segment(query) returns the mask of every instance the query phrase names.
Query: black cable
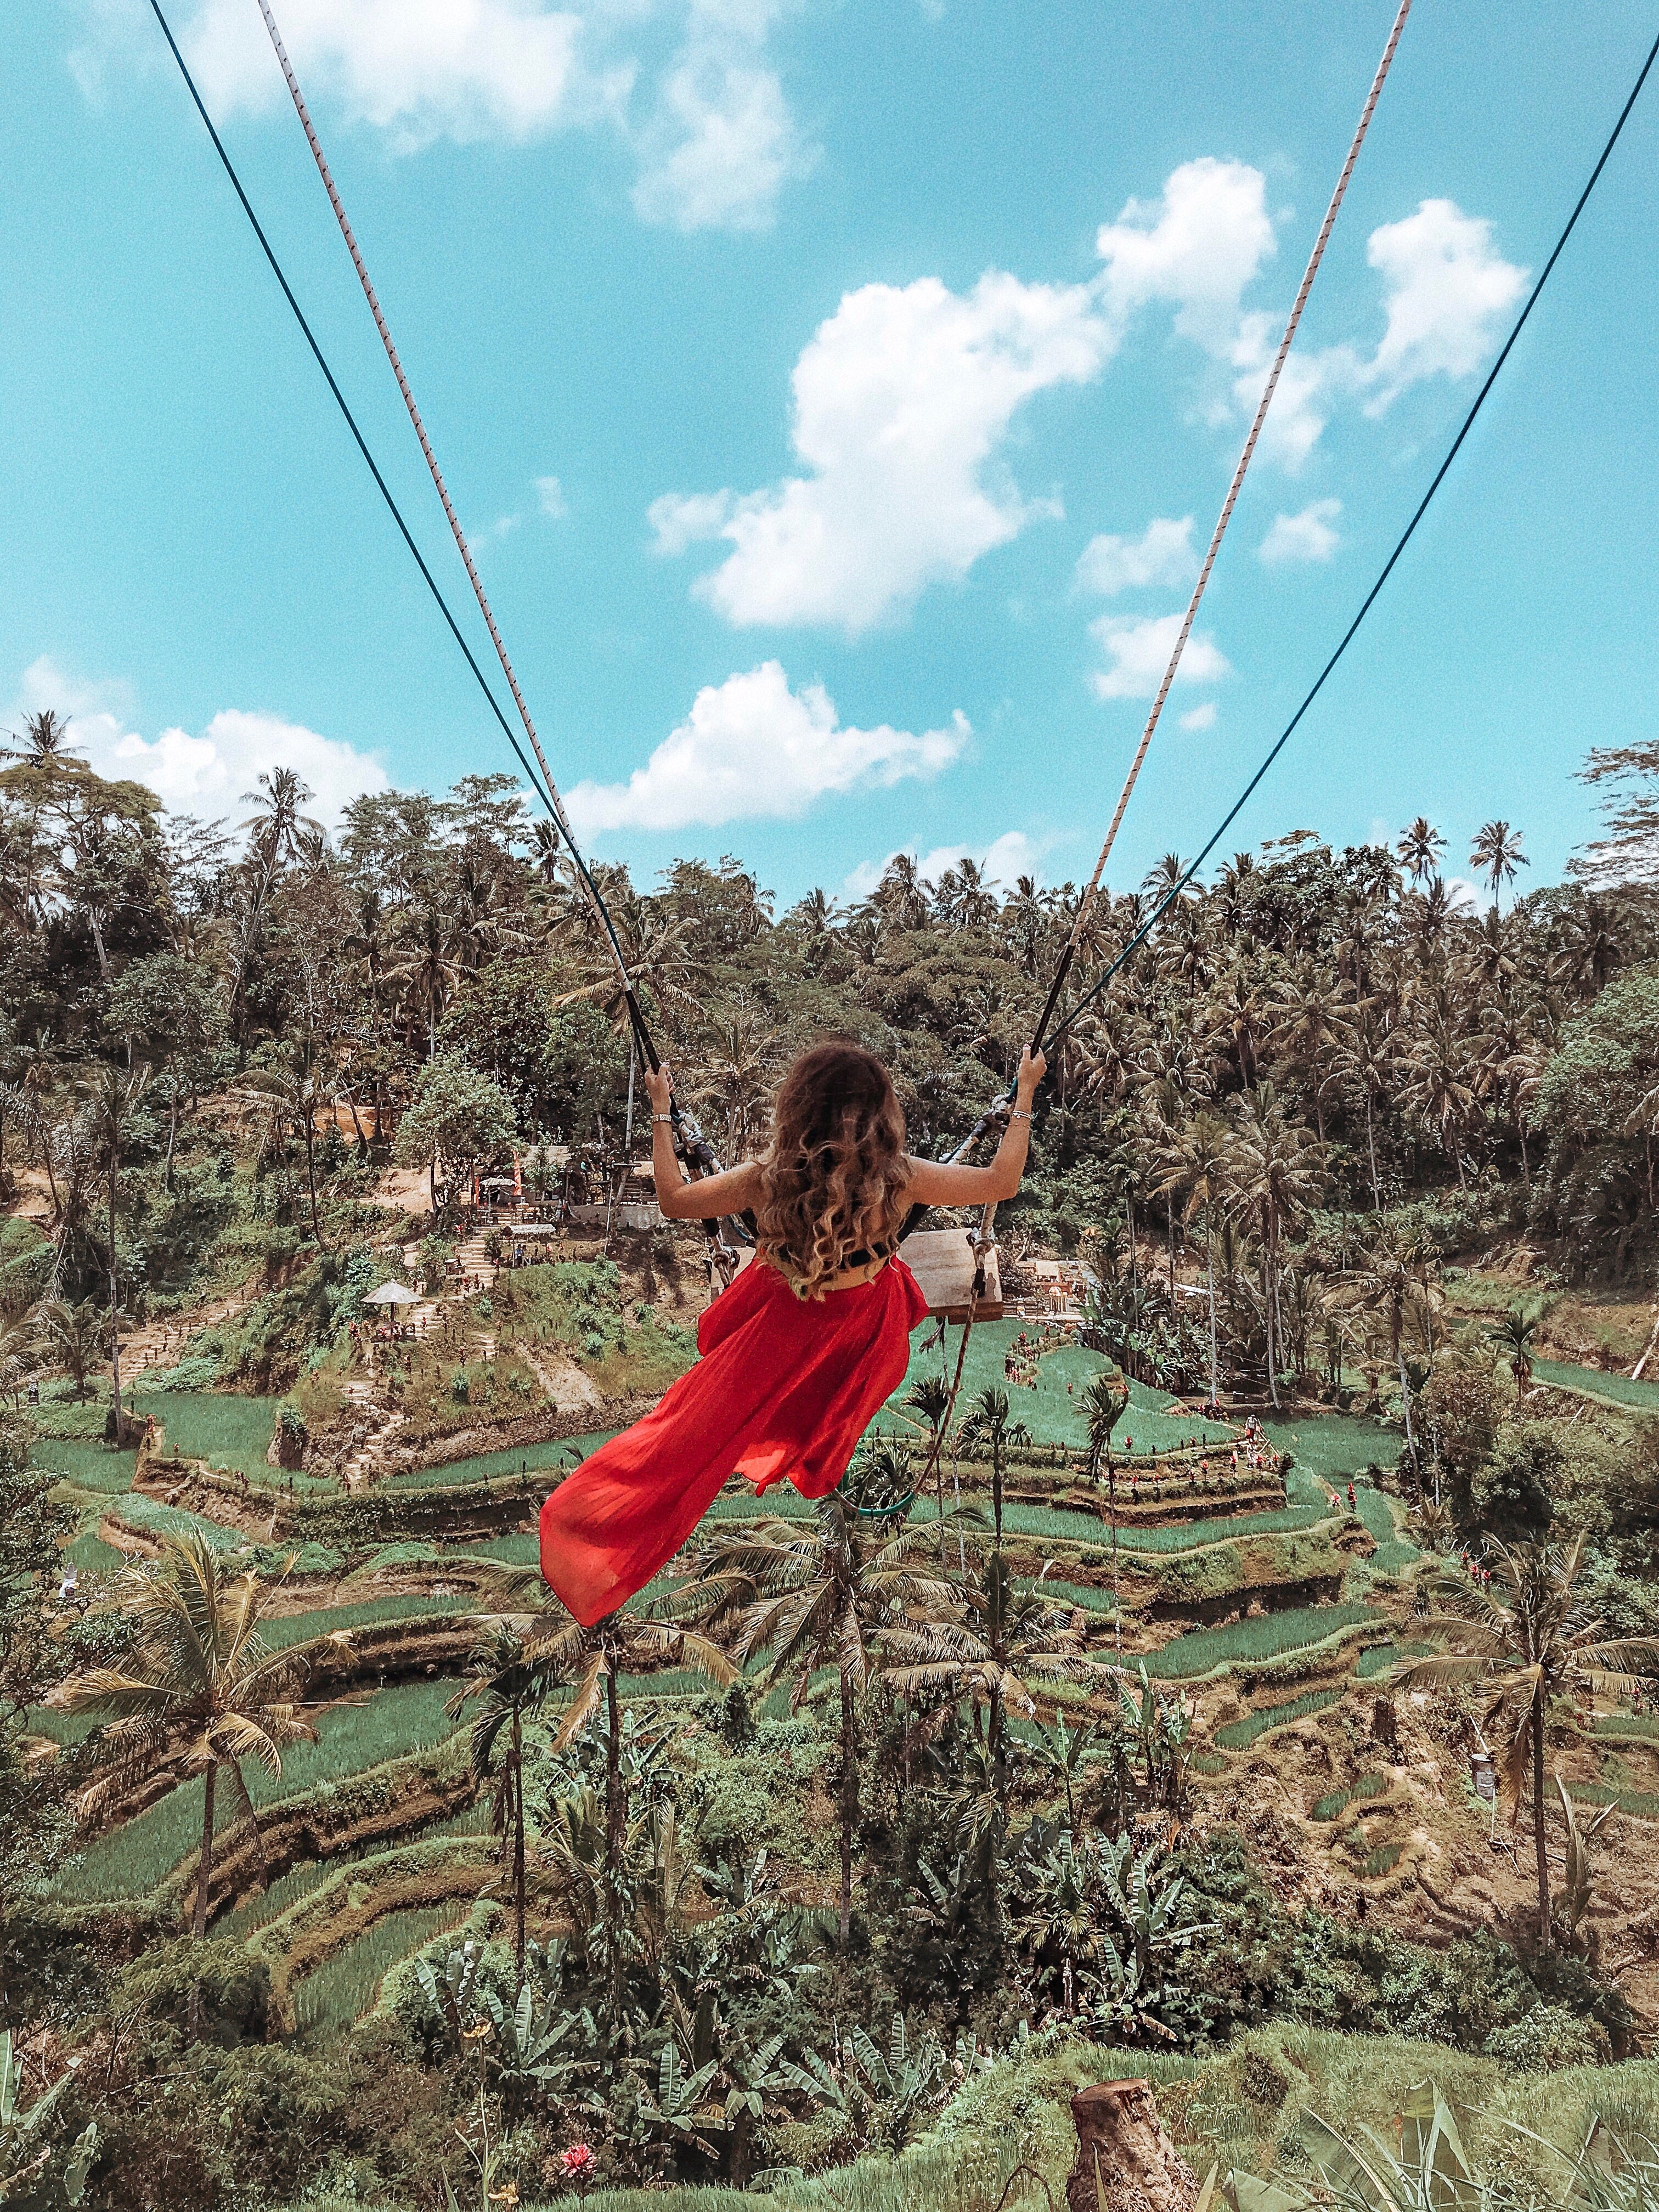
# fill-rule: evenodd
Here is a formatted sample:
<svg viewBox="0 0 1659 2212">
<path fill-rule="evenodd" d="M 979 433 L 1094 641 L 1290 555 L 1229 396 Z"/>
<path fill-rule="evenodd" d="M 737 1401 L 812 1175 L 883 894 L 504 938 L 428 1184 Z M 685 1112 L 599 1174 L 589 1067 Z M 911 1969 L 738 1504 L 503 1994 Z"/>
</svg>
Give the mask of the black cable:
<svg viewBox="0 0 1659 2212">
<path fill-rule="evenodd" d="M 635 992 L 627 980 L 626 964 L 608 908 L 583 856 L 520 744 L 413 537 L 281 265 L 209 112 L 158 0 L 149 3 L 191 99 L 270 266 L 382 497 L 434 601 L 528 781 L 591 894 L 623 976 L 625 1008 L 635 1047 L 645 1065 L 654 1072 L 659 1060 Z M 689 1127 L 688 1152 L 705 1173 L 717 1170 L 714 1154 L 699 1128 Z M 675 1108 L 676 1128 L 690 1119 Z"/>
<path fill-rule="evenodd" d="M 1533 310 L 1610 157 L 1659 53 L 1659 37 L 1656 37 L 1597 161 L 1535 283 L 1433 478 L 1361 606 L 1308 693 L 1231 807 L 1191 866 L 1046 1040 L 1048 1045 L 1060 1041 L 1090 1005 L 1098 999 L 1171 905 L 1179 898 L 1245 805 L 1314 702 L 1361 626 L 1437 494 Z"/>
<path fill-rule="evenodd" d="M 149 2 L 193 102 L 271 270 L 382 497 L 431 594 L 537 795 L 557 826 L 557 817 L 413 537 L 285 275 L 204 102 L 158 0 Z"/>
</svg>

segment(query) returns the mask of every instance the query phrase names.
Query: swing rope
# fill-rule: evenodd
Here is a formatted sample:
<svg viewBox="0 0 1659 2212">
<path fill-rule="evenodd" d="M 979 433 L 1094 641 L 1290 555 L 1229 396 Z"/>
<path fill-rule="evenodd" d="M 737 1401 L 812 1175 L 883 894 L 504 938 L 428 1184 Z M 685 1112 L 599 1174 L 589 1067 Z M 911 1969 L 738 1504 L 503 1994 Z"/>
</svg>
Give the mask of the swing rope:
<svg viewBox="0 0 1659 2212">
<path fill-rule="evenodd" d="M 1033 1042 L 1038 1049 L 1062 1042 L 1088 1008 L 1103 996 L 1111 983 L 1193 881 L 1267 774 L 1315 702 L 1364 623 L 1445 480 L 1589 201 L 1659 56 L 1659 36 L 1655 37 L 1590 173 L 1513 325 L 1421 499 L 1349 625 L 1297 709 L 1197 856 L 1095 981 L 1052 1030 L 1048 1027 L 1075 942 L 1069 943 Z M 938 1462 L 960 1389 L 983 1270 L 976 1268 L 973 1299 L 966 1319 L 946 1411 L 929 1458 L 930 1468 Z M 1005 1114 L 1014 1093 L 1012 1087 L 981 1115 L 951 1158 L 959 1160 Z"/>
<path fill-rule="evenodd" d="M 1412 0 L 1401 2 L 1267 378 L 1170 657 L 1112 816 L 1094 870 L 1079 902 L 1070 938 L 1059 962 L 1035 1035 L 1039 1041 L 1054 1012 L 1064 982 L 1083 939 L 1109 858 L 1167 701 L 1286 360 L 1403 32 Z"/>
<path fill-rule="evenodd" d="M 1072 1030 L 1083 1013 L 1103 995 L 1115 978 L 1190 884 L 1269 771 L 1319 696 L 1374 605 L 1443 484 L 1533 312 L 1602 173 L 1659 55 L 1659 37 L 1655 38 L 1599 156 L 1526 301 L 1430 483 L 1355 615 L 1297 709 L 1201 850 L 1177 882 L 1163 896 L 1102 973 L 1053 1029 L 1038 1036 L 1048 1044 L 1058 1043 Z"/>
<path fill-rule="evenodd" d="M 149 0 L 154 14 L 191 100 L 264 254 L 389 513 L 530 786 L 567 848 L 616 968 L 635 1050 L 653 1073 L 661 1064 L 624 959 L 612 917 L 573 832 L 384 315 L 270 8 L 261 0 L 261 9 L 309 143 L 383 343 L 538 765 L 533 767 L 411 532 L 261 224 L 158 0 Z M 719 1171 L 720 1162 L 694 1116 L 676 1101 L 672 1105 L 674 1138 L 681 1157 L 700 1176 Z"/>
</svg>

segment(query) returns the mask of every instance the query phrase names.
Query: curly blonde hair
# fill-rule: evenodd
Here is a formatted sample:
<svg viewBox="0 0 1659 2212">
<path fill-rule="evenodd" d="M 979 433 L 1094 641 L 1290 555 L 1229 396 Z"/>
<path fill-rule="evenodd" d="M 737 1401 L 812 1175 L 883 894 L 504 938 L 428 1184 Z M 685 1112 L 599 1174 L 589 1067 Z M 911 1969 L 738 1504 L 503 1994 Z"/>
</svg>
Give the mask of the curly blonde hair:
<svg viewBox="0 0 1659 2212">
<path fill-rule="evenodd" d="M 786 1279 L 802 1300 L 822 1298 L 829 1281 L 860 1252 L 873 1256 L 894 1249 L 910 1169 L 905 1152 L 905 1119 L 889 1073 L 876 1057 L 852 1042 L 836 1039 L 800 1054 L 788 1071 L 775 1098 L 771 1146 L 760 1167 L 762 1200 L 757 1210 L 757 1249 Z"/>
</svg>

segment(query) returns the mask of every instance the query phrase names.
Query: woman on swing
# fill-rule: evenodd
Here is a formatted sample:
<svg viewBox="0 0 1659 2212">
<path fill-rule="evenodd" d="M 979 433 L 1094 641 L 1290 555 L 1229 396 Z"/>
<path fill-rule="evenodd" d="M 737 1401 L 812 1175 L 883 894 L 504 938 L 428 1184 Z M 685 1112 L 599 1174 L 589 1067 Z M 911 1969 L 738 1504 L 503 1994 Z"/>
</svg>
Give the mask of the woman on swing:
<svg viewBox="0 0 1659 2212">
<path fill-rule="evenodd" d="M 750 1212 L 756 1220 L 756 1259 L 704 1312 L 698 1325 L 699 1361 L 642 1419 L 593 1453 L 549 1496 L 539 1519 L 542 1576 L 580 1623 L 590 1626 L 621 1606 L 682 1548 L 730 1474 L 740 1472 L 759 1492 L 783 1476 L 806 1498 L 821 1498 L 838 1485 L 871 1419 L 905 1377 L 911 1332 L 927 1310 L 915 1279 L 897 1255 L 897 1234 L 911 1205 L 981 1206 L 1013 1198 L 1026 1165 L 1032 1097 L 1047 1068 L 1042 1054 L 1022 1055 L 1015 1103 L 993 1162 L 981 1168 L 919 1161 L 906 1153 L 904 1117 L 888 1072 L 872 1054 L 848 1042 L 828 1042 L 801 1054 L 788 1071 L 775 1099 L 770 1147 L 763 1160 L 687 1183 L 672 1149 L 670 1070 L 645 1076 L 653 1109 L 653 1175 L 659 1208 L 669 1219 L 714 1219 Z"/>
</svg>

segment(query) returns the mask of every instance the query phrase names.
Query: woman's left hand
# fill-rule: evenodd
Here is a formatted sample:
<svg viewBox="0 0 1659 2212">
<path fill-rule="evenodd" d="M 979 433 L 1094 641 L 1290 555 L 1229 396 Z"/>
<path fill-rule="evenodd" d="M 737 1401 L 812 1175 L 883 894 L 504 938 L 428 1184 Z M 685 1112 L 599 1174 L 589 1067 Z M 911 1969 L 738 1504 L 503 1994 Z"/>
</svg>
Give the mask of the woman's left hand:
<svg viewBox="0 0 1659 2212">
<path fill-rule="evenodd" d="M 667 1115 L 671 1109 L 672 1093 L 672 1073 L 665 1062 L 654 1070 L 647 1067 L 644 1071 L 643 1079 L 654 1115 Z"/>
</svg>

